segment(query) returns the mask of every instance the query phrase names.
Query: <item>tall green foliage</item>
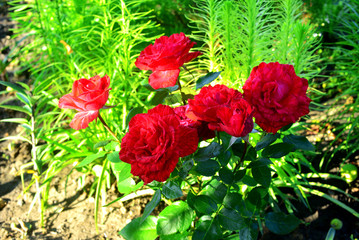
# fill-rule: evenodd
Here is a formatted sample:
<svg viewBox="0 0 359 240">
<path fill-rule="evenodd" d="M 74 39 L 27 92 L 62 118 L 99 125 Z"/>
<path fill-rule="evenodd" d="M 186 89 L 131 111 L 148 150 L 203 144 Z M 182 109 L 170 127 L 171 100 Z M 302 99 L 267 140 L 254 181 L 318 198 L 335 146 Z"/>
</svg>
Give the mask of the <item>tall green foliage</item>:
<svg viewBox="0 0 359 240">
<path fill-rule="evenodd" d="M 302 2 L 297 0 L 282 0 L 278 1 L 258 0 L 242 0 L 238 1 L 232 0 L 221 1 L 205 0 L 194 0 L 193 13 L 188 15 L 192 23 L 194 37 L 203 43 L 201 48 L 204 53 L 202 60 L 202 68 L 207 71 L 223 71 L 223 82 L 235 87 L 240 87 L 248 77 L 252 68 L 262 62 L 280 61 L 280 63 L 293 64 L 297 73 L 302 76 L 310 79 L 318 73 L 318 68 L 314 65 L 320 58 L 315 54 L 318 49 L 319 42 L 319 38 L 313 37 L 314 29 L 310 23 L 303 23 L 300 19 Z"/>
</svg>

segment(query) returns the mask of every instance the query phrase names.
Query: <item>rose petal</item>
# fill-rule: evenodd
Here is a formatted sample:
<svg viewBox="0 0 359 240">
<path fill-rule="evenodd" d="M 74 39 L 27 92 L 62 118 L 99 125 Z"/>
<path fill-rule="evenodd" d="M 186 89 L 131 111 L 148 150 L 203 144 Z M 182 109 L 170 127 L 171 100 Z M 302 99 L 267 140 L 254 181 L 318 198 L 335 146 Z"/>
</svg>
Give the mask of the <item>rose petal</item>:
<svg viewBox="0 0 359 240">
<path fill-rule="evenodd" d="M 149 80 L 149 84 L 155 89 L 171 87 L 175 85 L 180 72 L 180 69 L 174 69 L 176 70 L 159 71 L 155 71 L 150 75 Z"/>
<path fill-rule="evenodd" d="M 70 127 L 76 130 L 84 129 L 88 127 L 88 124 L 97 118 L 98 116 L 99 111 L 97 109 L 96 111 L 78 112 L 74 117 L 70 124 Z"/>
</svg>

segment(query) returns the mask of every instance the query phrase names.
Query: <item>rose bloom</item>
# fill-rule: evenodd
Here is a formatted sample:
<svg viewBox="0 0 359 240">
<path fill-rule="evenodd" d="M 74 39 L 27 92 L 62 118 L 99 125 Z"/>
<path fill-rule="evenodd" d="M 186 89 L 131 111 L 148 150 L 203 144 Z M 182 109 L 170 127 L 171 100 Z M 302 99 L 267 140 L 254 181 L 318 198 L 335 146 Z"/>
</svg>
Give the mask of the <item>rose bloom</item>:
<svg viewBox="0 0 359 240">
<path fill-rule="evenodd" d="M 181 125 L 180 121 L 172 108 L 164 105 L 159 105 L 154 108 L 149 110 L 147 114 L 138 114 L 133 117 L 129 124 L 129 130 L 122 140 L 120 154 L 120 159 L 124 162 L 131 164 L 131 174 L 138 176 L 147 184 L 154 180 L 162 182 L 169 178 L 176 166 L 180 157 L 184 157 L 193 153 L 197 150 L 198 142 L 197 130 Z"/>
<path fill-rule="evenodd" d="M 254 115 L 256 123 L 266 132 L 276 133 L 280 129 L 288 124 L 296 122 L 300 117 L 309 113 L 309 104 L 312 100 L 305 95 L 308 87 L 308 82 L 306 79 L 296 76 L 293 65 L 274 63 L 269 63 L 267 64 L 263 62 L 259 66 L 254 67 L 249 77 L 243 87 L 244 95 L 244 99 L 248 101 L 255 109 Z"/>
<path fill-rule="evenodd" d="M 224 85 L 217 85 L 213 86 L 208 86 L 201 89 L 200 93 L 195 96 L 194 99 L 189 99 L 188 101 L 191 113 L 187 114 L 188 117 L 195 120 L 193 115 L 198 119 L 209 123 L 209 127 L 211 130 L 222 131 L 221 127 L 219 126 L 220 120 L 217 114 L 217 109 L 224 107 L 230 107 L 232 101 L 235 101 L 242 98 L 242 94 L 238 91 L 230 88 Z"/>
<path fill-rule="evenodd" d="M 105 77 L 95 76 L 89 79 L 82 78 L 74 82 L 73 85 L 72 92 L 63 96 L 59 100 L 59 107 L 62 108 L 74 109 L 78 111 L 71 122 L 70 125 L 73 129 L 78 130 L 87 128 L 89 123 L 96 119 L 98 117 L 99 111 L 106 103 L 109 95 L 109 91 L 110 79 L 106 74 Z"/>
<path fill-rule="evenodd" d="M 243 99 L 238 99 L 235 101 L 233 101 L 229 107 L 222 107 L 217 110 L 217 115 L 220 121 L 219 125 L 222 131 L 224 131 L 230 135 L 236 137 L 243 137 L 250 133 L 254 127 L 253 120 L 253 109 L 247 101 Z"/>
<path fill-rule="evenodd" d="M 199 51 L 189 53 L 190 49 L 194 46 L 195 42 L 191 42 L 189 38 L 183 33 L 174 34 L 169 37 L 163 36 L 155 40 L 155 43 L 148 46 L 141 52 L 135 63 L 138 68 L 142 70 L 149 70 L 153 71 L 149 78 L 149 84 L 155 89 L 170 87 L 175 85 L 180 72 L 180 68 L 185 63 L 189 62 L 201 54 Z"/>
<path fill-rule="evenodd" d="M 182 106 L 174 108 L 175 114 L 179 117 L 181 125 L 190 127 L 196 129 L 197 131 L 198 136 L 200 140 L 205 140 L 210 139 L 215 137 L 215 132 L 209 129 L 208 126 L 208 122 L 206 122 L 199 120 L 193 120 L 187 117 L 188 112 L 190 111 L 189 106 L 190 105 L 184 105 L 186 106 Z"/>
</svg>

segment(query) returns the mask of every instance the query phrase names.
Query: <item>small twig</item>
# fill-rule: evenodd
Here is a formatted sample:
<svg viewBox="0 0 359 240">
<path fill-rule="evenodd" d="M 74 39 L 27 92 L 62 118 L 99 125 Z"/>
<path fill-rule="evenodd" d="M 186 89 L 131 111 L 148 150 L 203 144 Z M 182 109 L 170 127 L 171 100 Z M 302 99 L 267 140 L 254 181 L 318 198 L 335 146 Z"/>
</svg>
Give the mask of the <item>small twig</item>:
<svg viewBox="0 0 359 240">
<path fill-rule="evenodd" d="M 103 125 L 104 125 L 105 128 L 119 143 L 120 141 L 115 134 L 109 127 L 101 116 L 99 112 L 98 117 Z"/>
</svg>

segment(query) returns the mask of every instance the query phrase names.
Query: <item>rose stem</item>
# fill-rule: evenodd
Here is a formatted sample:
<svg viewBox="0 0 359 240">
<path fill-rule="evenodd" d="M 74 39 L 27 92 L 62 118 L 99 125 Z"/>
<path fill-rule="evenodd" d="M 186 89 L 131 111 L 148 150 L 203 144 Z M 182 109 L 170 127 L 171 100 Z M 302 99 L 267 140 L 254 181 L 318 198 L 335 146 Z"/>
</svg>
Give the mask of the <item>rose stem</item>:
<svg viewBox="0 0 359 240">
<path fill-rule="evenodd" d="M 104 125 L 105 128 L 119 143 L 120 141 L 115 134 L 109 127 L 101 116 L 99 112 L 98 117 L 103 125 Z"/>
<path fill-rule="evenodd" d="M 184 96 L 184 92 L 183 94 L 182 89 L 179 78 L 177 80 L 179 88 L 180 91 L 183 104 L 184 105 L 186 105 L 187 104 L 185 99 Z"/>
</svg>

